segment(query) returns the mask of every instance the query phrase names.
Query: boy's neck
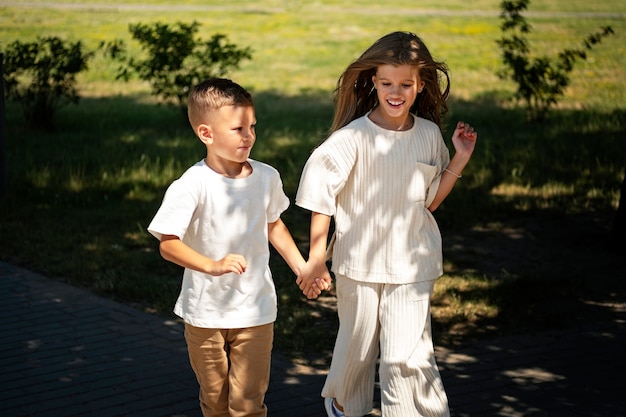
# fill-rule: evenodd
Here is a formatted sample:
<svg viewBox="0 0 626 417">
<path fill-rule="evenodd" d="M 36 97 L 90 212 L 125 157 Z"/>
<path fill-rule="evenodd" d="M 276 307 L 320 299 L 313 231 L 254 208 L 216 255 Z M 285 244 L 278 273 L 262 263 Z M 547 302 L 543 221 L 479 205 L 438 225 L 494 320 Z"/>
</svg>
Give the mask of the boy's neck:
<svg viewBox="0 0 626 417">
<path fill-rule="evenodd" d="M 241 162 L 225 161 L 219 162 L 215 161 L 208 157 L 204 159 L 206 165 L 212 170 L 218 174 L 228 178 L 244 178 L 250 176 L 253 170 L 251 166 L 248 161 Z"/>
</svg>

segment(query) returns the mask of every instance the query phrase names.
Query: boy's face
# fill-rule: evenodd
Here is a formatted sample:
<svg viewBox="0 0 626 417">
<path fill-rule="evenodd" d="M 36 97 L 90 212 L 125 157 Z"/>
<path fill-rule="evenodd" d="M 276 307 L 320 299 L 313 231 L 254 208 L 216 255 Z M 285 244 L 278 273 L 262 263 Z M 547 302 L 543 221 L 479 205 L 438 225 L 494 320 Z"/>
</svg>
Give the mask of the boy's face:
<svg viewBox="0 0 626 417">
<path fill-rule="evenodd" d="M 223 166 L 227 166 L 233 164 L 240 164 L 246 162 L 249 156 L 256 139 L 255 127 L 256 121 L 254 107 L 250 106 L 231 106 L 222 106 L 213 114 L 210 121 L 206 124 L 201 124 L 197 129 L 198 137 L 207 145 L 208 156 L 213 162 Z"/>
</svg>

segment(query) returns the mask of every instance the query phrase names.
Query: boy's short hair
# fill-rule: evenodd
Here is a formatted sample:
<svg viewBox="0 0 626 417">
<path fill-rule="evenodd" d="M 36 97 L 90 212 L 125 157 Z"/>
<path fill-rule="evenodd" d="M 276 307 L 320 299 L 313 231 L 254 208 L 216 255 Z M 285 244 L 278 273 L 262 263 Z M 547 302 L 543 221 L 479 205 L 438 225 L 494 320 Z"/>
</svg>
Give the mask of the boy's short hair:
<svg viewBox="0 0 626 417">
<path fill-rule="evenodd" d="M 221 78 L 212 78 L 198 84 L 192 88 L 187 100 L 187 106 L 189 121 L 194 128 L 198 125 L 207 121 L 207 117 L 210 113 L 222 107 L 231 105 L 242 106 L 253 106 L 253 102 L 251 94 L 241 86 L 229 79 Z"/>
</svg>

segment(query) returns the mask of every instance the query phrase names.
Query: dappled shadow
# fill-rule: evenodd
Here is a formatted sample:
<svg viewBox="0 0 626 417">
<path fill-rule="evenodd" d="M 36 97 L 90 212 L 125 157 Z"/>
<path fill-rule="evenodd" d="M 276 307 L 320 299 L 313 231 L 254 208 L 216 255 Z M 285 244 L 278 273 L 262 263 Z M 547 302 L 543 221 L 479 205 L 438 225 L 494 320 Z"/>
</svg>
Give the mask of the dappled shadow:
<svg viewBox="0 0 626 417">
<path fill-rule="evenodd" d="M 59 199 L 64 200 L 60 194 L 67 194 L 67 200 L 75 191 L 69 186 L 70 176 L 92 178 L 93 184 L 86 184 L 79 190 L 82 197 L 88 195 L 91 190 L 100 195 L 104 192 L 112 198 L 125 198 L 134 190 L 146 188 L 146 195 L 157 201 L 162 196 L 154 194 L 163 190 L 169 179 L 162 179 L 155 189 L 153 182 L 142 180 L 140 175 L 129 175 L 126 182 L 122 173 L 130 171 L 153 170 L 156 177 L 165 169 L 172 169 L 170 176 L 181 172 L 206 154 L 205 149 L 193 133 L 185 116 L 177 107 L 156 103 L 143 95 L 82 98 L 79 105 L 63 108 L 57 115 L 55 132 L 43 133 L 23 128 L 15 109 L 9 112 L 8 133 L 8 151 L 12 161 L 8 164 L 10 184 L 27 192 L 36 188 L 38 196 L 47 189 L 52 189 Z M 257 140 L 251 156 L 277 167 L 293 188 L 293 177 L 297 176 L 311 148 L 323 140 L 332 112 L 332 104 L 327 94 L 312 92 L 308 95 L 293 97 L 271 92 L 261 92 L 254 96 L 257 118 Z M 46 181 L 40 184 L 24 170 L 36 168 L 40 163 L 52 168 Z M 107 181 L 102 179 L 108 175 L 122 177 L 110 182 L 111 188 L 107 188 Z M 14 164 L 10 163 L 22 160 L 26 163 Z M 37 145 L 41 152 L 33 152 Z M 81 201 L 90 200 L 80 197 Z"/>
<path fill-rule="evenodd" d="M 626 403 L 620 390 L 622 376 L 626 370 L 626 356 L 623 347 L 626 342 L 625 325 L 626 313 L 623 309 L 611 319 L 593 327 L 577 326 L 572 332 L 530 332 L 525 335 L 494 339 L 473 343 L 467 343 L 453 350 L 438 349 L 438 360 L 450 402 L 452 415 L 463 417 L 504 415 L 509 416 L 626 416 Z"/>
<path fill-rule="evenodd" d="M 498 318 L 510 317 L 511 328 L 521 314 L 531 316 L 549 300 L 566 299 L 562 312 L 585 305 L 584 316 L 603 298 L 624 299 L 623 285 L 611 292 L 608 277 L 617 276 L 624 264 L 601 245 L 611 225 L 614 208 L 610 196 L 619 189 L 624 162 L 621 134 L 625 129 L 626 115 L 621 108 L 608 113 L 585 110 L 555 110 L 542 125 L 527 124 L 521 110 L 501 107 L 497 91 L 470 101 L 451 99 L 444 137 L 450 149 L 449 133 L 456 120 L 467 120 L 479 130 L 478 148 L 456 189 L 434 215 L 442 231 L 447 273 L 471 274 L 502 282 L 500 293 L 459 293 L 463 300 L 484 296 L 505 307 Z M 192 164 L 202 158 L 205 152 L 178 109 L 159 105 L 146 96 L 84 98 L 79 105 L 65 108 L 58 113 L 57 130 L 49 135 L 25 131 L 17 121 L 14 108 L 7 127 L 8 175 L 9 198 L 2 204 L 1 244 L 3 258 L 59 276 L 74 284 L 86 286 L 115 297 L 144 305 L 156 305 L 166 313 L 178 290 L 179 271 L 161 259 L 145 229 L 161 201 L 166 186 Z M 252 156 L 276 167 L 281 172 L 288 195 L 294 197 L 301 171 L 312 149 L 325 139 L 332 117 L 332 97 L 328 91 L 312 91 L 296 96 L 264 91 L 253 93 L 258 121 L 257 140 Z M 548 293 L 541 297 L 534 293 L 526 309 L 517 295 L 520 290 L 517 279 L 558 280 L 573 276 L 577 279 L 562 281 L 570 294 Z M 305 253 L 308 236 L 309 213 L 292 205 L 283 217 Z M 311 305 L 322 317 L 296 318 L 292 328 L 322 320 L 328 339 L 332 341 L 334 311 L 322 303 Z M 291 273 L 282 271 L 276 277 L 280 294 L 293 287 Z M 303 303 L 297 292 L 290 289 L 281 302 Z M 486 319 L 475 324 L 477 328 L 492 329 L 494 324 Z M 38 230 L 46 233 L 24 234 L 24 230 Z M 593 276 L 600 274 L 602 279 L 589 283 Z M 329 342 L 323 356 L 333 348 Z M 580 297 L 591 292 L 595 297 Z"/>
<path fill-rule="evenodd" d="M 575 215 L 567 216 L 555 214 L 551 216 L 530 213 L 499 222 L 486 223 L 460 232 L 444 234 L 444 257 L 449 260 L 445 273 L 451 276 L 473 276 L 486 282 L 485 286 L 448 288 L 432 300 L 435 307 L 443 307 L 446 297 L 453 297 L 461 306 L 477 303 L 498 307 L 497 316 L 476 316 L 469 321 L 462 311 L 435 318 L 435 334 L 439 343 L 450 345 L 465 342 L 472 338 L 497 336 L 503 334 L 521 334 L 549 328 L 566 328 L 584 323 L 608 321 L 615 315 L 614 306 L 625 302 L 626 286 L 622 279 L 626 274 L 626 265 L 621 254 L 613 250 L 609 239 L 610 229 L 606 216 Z"/>
<path fill-rule="evenodd" d="M 10 107 L 7 131 L 8 175 L 8 198 L 2 203 L 3 216 L 1 245 L 4 259 L 11 260 L 64 277 L 75 284 L 87 286 L 126 299 L 150 304 L 157 290 L 147 292 L 128 283 L 157 276 L 172 276 L 172 269 L 154 251 L 155 241 L 145 233 L 145 228 L 157 209 L 167 186 L 190 166 L 207 155 L 204 147 L 194 135 L 186 119 L 177 108 L 158 104 L 144 95 L 83 98 L 79 105 L 62 109 L 57 115 L 57 130 L 48 134 L 23 129 L 16 108 Z M 281 172 L 287 191 L 293 195 L 301 167 L 309 149 L 322 139 L 322 114 L 330 109 L 330 102 L 324 107 L 321 94 L 311 93 L 310 97 L 285 97 L 267 91 L 256 98 L 259 130 L 253 157 L 276 166 Z M 82 263 L 63 270 L 64 262 L 54 262 L 34 254 L 41 253 L 51 254 L 60 251 L 56 258 Z M 15 241 L 14 237 L 21 235 L 26 224 L 30 230 L 45 230 L 37 239 Z M 72 235 L 72 242 L 61 243 L 52 236 Z M 160 288 L 164 286 L 170 296 L 177 286 L 156 284 Z M 102 282 L 94 282 L 94 276 L 103 276 Z M 126 294 L 115 293 L 123 287 Z"/>
<path fill-rule="evenodd" d="M 16 417 L 35 416 L 43 403 L 48 414 L 69 417 L 83 415 L 124 416 L 176 416 L 201 417 L 198 396 L 198 384 L 190 366 L 181 322 L 148 314 L 116 302 L 4 263 L 0 263 L 0 291 L 3 307 L 0 311 L 0 330 L 4 336 L 0 352 L 0 375 L 5 385 L 2 396 L 3 413 Z M 273 352 L 270 387 L 266 399 L 271 415 L 281 417 L 325 415 L 318 390 L 323 383 L 324 373 L 291 362 L 279 352 Z"/>
<path fill-rule="evenodd" d="M 621 135 L 626 125 L 626 111 L 618 109 L 606 114 L 585 110 L 554 110 L 542 125 L 526 123 L 520 110 L 499 108 L 493 96 L 487 94 L 474 102 L 452 101 L 450 120 L 473 119 L 480 135 L 477 150 L 457 187 L 436 214 L 443 236 L 446 273 L 452 276 L 469 276 L 488 281 L 487 289 L 450 289 L 432 302 L 438 307 L 445 296 L 453 297 L 461 306 L 479 302 L 499 307 L 496 318 L 476 316 L 470 323 L 462 313 L 435 318 L 435 333 L 439 343 L 455 343 L 473 338 L 532 331 L 545 328 L 562 328 L 584 322 L 605 321 L 615 312 L 606 305 L 625 302 L 626 287 L 619 277 L 626 276 L 626 264 L 623 260 L 623 246 L 611 238 L 615 213 L 613 193 L 618 193 L 626 164 Z M 509 125 L 507 132 L 492 129 Z"/>
<path fill-rule="evenodd" d="M 4 335 L 1 350 L 0 368 L 5 387 L 2 403 L 3 414 L 24 417 L 38 414 L 43 403 L 48 415 L 76 416 L 85 414 L 118 416 L 129 415 L 174 415 L 201 416 L 197 398 L 197 384 L 190 368 L 180 324 L 150 315 L 110 300 L 4 263 L 0 263 L 3 307 L 0 311 L 0 329 Z"/>
<path fill-rule="evenodd" d="M 623 336 L 611 329 L 596 331 L 586 323 L 615 323 L 625 299 L 623 258 L 606 246 L 614 209 L 604 196 L 619 188 L 624 162 L 622 136 L 626 117 L 623 109 L 605 113 L 583 110 L 554 111 L 543 125 L 528 125 L 520 111 L 500 107 L 496 98 L 487 96 L 468 102 L 452 99 L 448 125 L 459 119 L 470 121 L 479 131 L 479 147 L 454 192 L 435 215 L 442 231 L 447 274 L 481 276 L 498 284 L 493 291 L 457 290 L 456 296 L 466 303 L 483 298 L 502 307 L 496 318 L 479 318 L 470 329 L 458 329 L 451 323 L 434 320 L 435 337 L 447 336 L 448 350 L 439 347 L 437 354 L 455 416 L 509 415 L 624 415 L 620 393 L 616 392 L 626 359 L 611 354 L 614 344 L 624 345 Z M 60 111 L 57 131 L 51 135 L 31 134 L 12 122 L 8 127 L 9 198 L 3 202 L 0 242 L 4 258 L 128 302 L 154 306 L 157 299 L 166 300 L 158 309 L 167 312 L 178 291 L 179 271 L 160 258 L 150 237 L 143 235 L 170 181 L 203 156 L 203 148 L 177 110 L 155 104 L 143 97 L 85 98 L 80 105 Z M 332 116 L 332 100 L 326 91 L 291 97 L 269 91 L 255 94 L 259 122 L 254 157 L 274 165 L 281 172 L 289 195 L 294 196 L 300 172 L 311 150 L 324 139 Z M 311 416 L 323 415 L 318 396 L 337 326 L 332 293 L 321 301 L 308 303 L 309 313 L 290 318 L 282 309 L 276 327 L 290 330 L 277 338 L 277 349 L 320 360 L 308 371 L 296 366 L 274 380 L 268 398 L 273 403 L 293 407 L 304 403 Z M 74 339 L 65 339 L 60 315 L 44 313 L 37 317 L 53 317 L 57 344 L 45 346 L 71 355 L 58 373 L 47 373 L 36 352 L 15 362 L 27 366 L 29 399 L 32 403 L 37 378 L 43 375 L 49 392 L 51 376 L 59 385 L 110 370 L 107 388 L 97 387 L 106 397 L 126 398 L 118 387 L 146 379 L 140 368 L 136 380 L 119 382 L 111 364 L 119 365 L 124 375 L 139 358 L 123 350 L 99 363 L 83 353 L 90 332 L 67 326 Z M 291 206 L 284 219 L 304 249 L 308 235 L 308 212 Z M 304 303 L 284 266 L 275 275 L 281 305 Z M 147 349 L 150 372 L 164 371 L 167 377 L 178 375 L 187 362 L 177 346 L 176 362 L 154 367 L 158 349 L 152 338 Z M 183 385 L 167 386 L 168 398 L 184 392 L 181 402 L 197 412 L 196 383 L 187 367 Z M 103 323 L 81 316 L 75 326 L 86 324 L 98 341 L 89 346 L 97 351 L 108 339 L 96 330 Z M 541 328 L 578 328 L 571 336 L 540 334 L 547 346 L 541 351 L 535 337 Z M 539 188 L 551 184 L 562 185 L 567 193 L 531 194 L 524 187 Z M 311 354 L 298 332 L 319 327 Z M 37 347 L 42 340 L 31 327 L 22 342 Z M 1 320 L 6 325 L 23 322 L 23 315 Z M 521 188 L 493 192 L 502 184 Z M 65 306 L 61 296 L 47 306 Z M 492 339 L 501 334 L 519 334 L 508 339 Z M 84 384 L 73 391 L 76 396 L 91 385 Z M 4 308 L 5 313 L 23 314 L 23 310 Z M 301 391 L 308 383 L 315 387 L 309 394 Z M 586 379 L 581 363 L 593 373 Z M 545 280 L 559 283 L 546 290 Z M 471 343 L 472 337 L 491 337 Z M 16 334 L 14 326 L 2 334 Z M 134 329 L 128 339 L 141 336 Z M 72 179 L 86 178 L 83 183 L 72 183 Z M 51 351 L 39 350 L 42 358 Z M 18 300 L 10 291 L 6 297 Z"/>
<path fill-rule="evenodd" d="M 0 268 L 3 307 L 0 311 L 0 327 L 4 336 L 0 361 L 2 378 L 7 386 L 3 393 L 3 410 L 14 416 L 34 415 L 36 404 L 45 403 L 48 413 L 57 412 L 65 416 L 84 415 L 173 415 L 200 416 L 197 397 L 198 387 L 188 362 L 181 323 L 154 316 L 2 262 Z M 581 325 L 569 332 L 531 332 L 521 335 L 468 343 L 453 349 L 437 348 L 436 355 L 454 416 L 468 417 L 499 415 L 518 416 L 626 416 L 626 405 L 623 397 L 621 379 L 626 370 L 626 359 L 623 347 L 626 342 L 626 311 L 622 305 L 608 321 L 592 326 Z M 277 351 L 273 355 L 270 386 L 266 399 L 271 415 L 278 417 L 306 416 L 320 417 L 325 415 L 319 393 L 327 372 L 287 358 Z"/>
</svg>

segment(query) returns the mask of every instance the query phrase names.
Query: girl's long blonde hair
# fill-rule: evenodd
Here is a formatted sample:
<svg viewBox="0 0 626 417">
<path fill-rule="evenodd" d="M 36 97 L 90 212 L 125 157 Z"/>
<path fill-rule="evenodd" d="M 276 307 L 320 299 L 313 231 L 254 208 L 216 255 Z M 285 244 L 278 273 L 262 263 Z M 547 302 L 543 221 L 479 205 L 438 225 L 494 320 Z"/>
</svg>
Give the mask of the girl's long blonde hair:
<svg viewBox="0 0 626 417">
<path fill-rule="evenodd" d="M 417 67 L 421 78 L 425 83 L 425 87 L 417 97 L 411 109 L 411 113 L 432 121 L 441 128 L 441 118 L 448 110 L 446 102 L 450 88 L 450 79 L 448 73 L 448 68 L 445 63 L 435 61 L 421 39 L 413 33 L 405 32 L 393 32 L 382 37 L 366 50 L 360 57 L 350 64 L 339 78 L 335 92 L 335 110 L 331 133 L 343 127 L 355 119 L 364 115 L 378 104 L 377 96 L 371 77 L 376 74 L 377 68 L 382 65 L 392 65 L 397 66 L 407 64 Z"/>
</svg>

